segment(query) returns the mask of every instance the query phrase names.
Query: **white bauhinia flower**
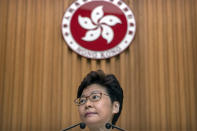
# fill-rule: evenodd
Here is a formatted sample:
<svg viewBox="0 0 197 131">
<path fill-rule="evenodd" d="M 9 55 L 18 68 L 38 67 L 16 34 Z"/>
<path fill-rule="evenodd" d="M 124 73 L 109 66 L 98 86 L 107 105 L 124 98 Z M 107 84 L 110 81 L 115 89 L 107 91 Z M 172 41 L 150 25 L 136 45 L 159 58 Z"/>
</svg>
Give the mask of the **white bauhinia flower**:
<svg viewBox="0 0 197 131">
<path fill-rule="evenodd" d="M 108 26 L 103 24 L 103 25 L 100 26 L 103 28 L 102 35 L 102 37 L 107 40 L 107 43 L 110 43 L 112 40 L 114 36 L 114 34 L 112 28 Z"/>
<path fill-rule="evenodd" d="M 104 14 L 103 10 L 103 6 L 99 6 L 97 7 L 92 11 L 91 16 L 92 21 L 96 24 L 98 24 L 99 19 L 101 19 L 102 18 Z"/>
<path fill-rule="evenodd" d="M 79 16 L 78 19 L 80 26 L 84 28 L 85 29 L 90 30 L 91 29 L 95 29 L 97 26 L 93 24 L 89 18 L 87 17 L 83 17 Z"/>
<path fill-rule="evenodd" d="M 94 30 L 90 30 L 87 32 L 86 33 L 85 37 L 82 38 L 83 40 L 88 41 L 93 41 L 99 38 L 101 32 L 101 28 L 98 28 Z"/>
<path fill-rule="evenodd" d="M 97 6 L 91 13 L 91 19 L 87 17 L 78 16 L 78 21 L 81 27 L 87 30 L 88 30 L 85 35 L 82 39 L 82 40 L 87 41 L 93 41 L 99 38 L 99 36 L 101 36 L 106 40 L 108 44 L 112 41 L 114 37 L 114 33 L 111 27 L 112 26 L 114 26 L 119 23 L 121 24 L 121 20 L 117 17 L 112 15 L 108 15 L 104 16 L 103 7 L 104 6 Z"/>
</svg>

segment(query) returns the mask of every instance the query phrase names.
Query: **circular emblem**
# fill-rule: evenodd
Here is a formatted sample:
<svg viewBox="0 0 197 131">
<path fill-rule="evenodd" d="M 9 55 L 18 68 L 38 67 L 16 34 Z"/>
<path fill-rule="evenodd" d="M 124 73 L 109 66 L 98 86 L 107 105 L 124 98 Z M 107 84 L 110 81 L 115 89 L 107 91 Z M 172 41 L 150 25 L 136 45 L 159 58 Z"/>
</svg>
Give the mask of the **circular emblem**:
<svg viewBox="0 0 197 131">
<path fill-rule="evenodd" d="M 72 3 L 65 13 L 63 18 L 62 25 L 62 33 L 65 40 L 69 47 L 78 54 L 88 58 L 97 59 L 102 59 L 109 58 L 118 54 L 125 50 L 130 44 L 134 37 L 136 29 L 136 25 L 134 16 L 132 12 L 128 6 L 121 0 L 78 0 Z"/>
</svg>

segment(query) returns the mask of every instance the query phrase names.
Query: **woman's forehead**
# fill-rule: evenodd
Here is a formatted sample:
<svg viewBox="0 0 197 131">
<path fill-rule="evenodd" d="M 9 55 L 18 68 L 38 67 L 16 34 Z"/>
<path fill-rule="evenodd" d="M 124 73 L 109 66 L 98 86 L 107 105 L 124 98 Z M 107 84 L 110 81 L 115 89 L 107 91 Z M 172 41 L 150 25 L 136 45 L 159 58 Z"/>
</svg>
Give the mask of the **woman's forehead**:
<svg viewBox="0 0 197 131">
<path fill-rule="evenodd" d="M 97 92 L 95 93 L 100 92 L 106 93 L 106 91 L 105 87 L 102 86 L 98 84 L 92 84 L 90 85 L 83 90 L 82 95 L 91 95 L 89 94 L 94 93 Z"/>
</svg>

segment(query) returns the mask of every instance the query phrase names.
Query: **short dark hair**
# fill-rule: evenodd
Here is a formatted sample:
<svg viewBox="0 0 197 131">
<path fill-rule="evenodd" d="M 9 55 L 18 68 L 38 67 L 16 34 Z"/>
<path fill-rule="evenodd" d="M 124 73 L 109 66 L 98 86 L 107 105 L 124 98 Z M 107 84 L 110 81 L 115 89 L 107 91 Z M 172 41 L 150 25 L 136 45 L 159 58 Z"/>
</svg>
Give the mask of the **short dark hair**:
<svg viewBox="0 0 197 131">
<path fill-rule="evenodd" d="M 120 115 L 122 110 L 123 96 L 123 91 L 119 83 L 119 82 L 115 76 L 116 75 L 110 74 L 105 74 L 102 70 L 98 70 L 96 71 L 92 71 L 89 73 L 87 75 L 83 80 L 80 85 L 78 89 L 77 96 L 77 98 L 81 97 L 81 95 L 84 89 L 88 86 L 92 84 L 98 84 L 104 87 L 109 95 L 110 98 L 112 103 L 115 101 L 118 101 L 120 105 L 119 110 L 120 111 L 116 114 L 114 116 L 111 123 L 115 125 Z"/>
</svg>

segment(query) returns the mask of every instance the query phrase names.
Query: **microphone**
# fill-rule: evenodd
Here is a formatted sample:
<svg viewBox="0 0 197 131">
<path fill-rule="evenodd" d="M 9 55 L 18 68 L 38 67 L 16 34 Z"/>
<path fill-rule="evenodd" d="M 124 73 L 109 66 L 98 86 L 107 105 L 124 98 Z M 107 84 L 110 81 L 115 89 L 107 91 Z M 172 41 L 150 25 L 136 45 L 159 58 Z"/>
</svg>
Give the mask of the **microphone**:
<svg viewBox="0 0 197 131">
<path fill-rule="evenodd" d="M 62 131 L 66 131 L 80 125 L 80 128 L 83 129 L 86 127 L 86 124 L 82 122 L 77 124 L 76 124 L 62 130 Z"/>
<path fill-rule="evenodd" d="M 105 126 L 107 129 L 114 128 L 118 129 L 119 130 L 124 131 L 126 130 L 122 129 L 121 128 L 109 123 L 106 123 Z"/>
</svg>

